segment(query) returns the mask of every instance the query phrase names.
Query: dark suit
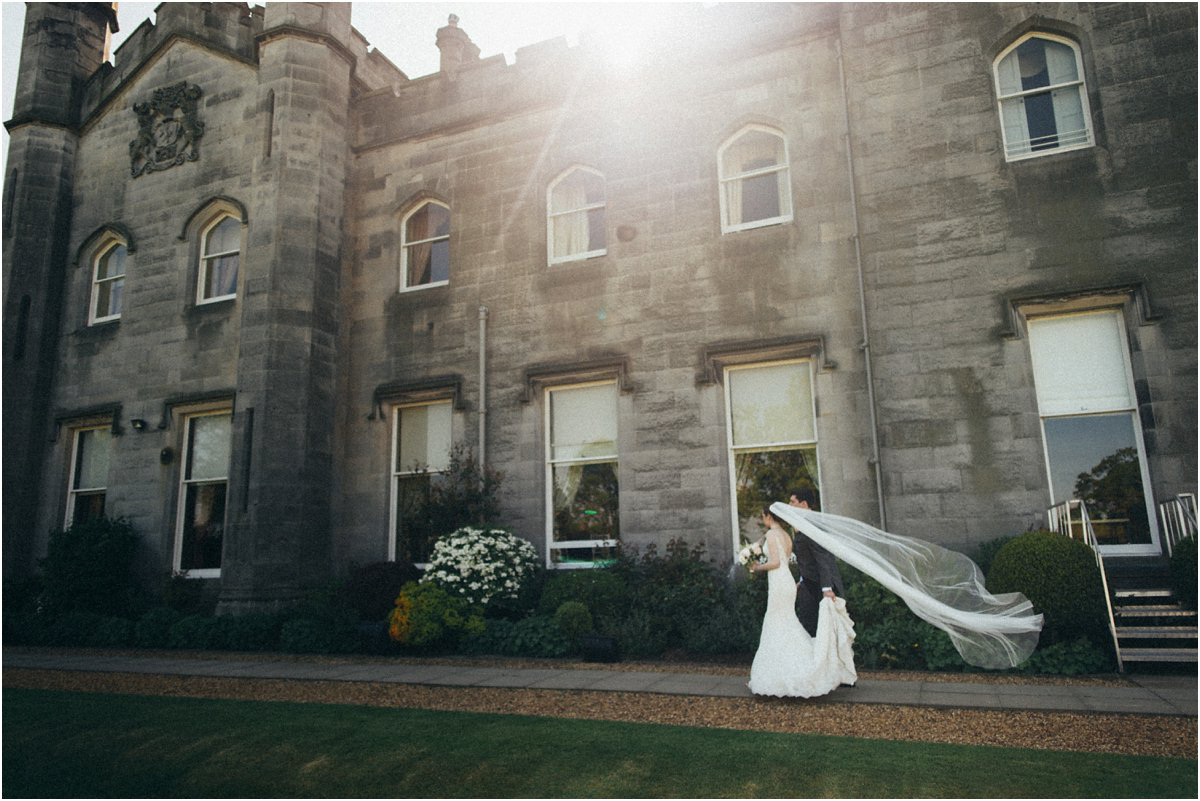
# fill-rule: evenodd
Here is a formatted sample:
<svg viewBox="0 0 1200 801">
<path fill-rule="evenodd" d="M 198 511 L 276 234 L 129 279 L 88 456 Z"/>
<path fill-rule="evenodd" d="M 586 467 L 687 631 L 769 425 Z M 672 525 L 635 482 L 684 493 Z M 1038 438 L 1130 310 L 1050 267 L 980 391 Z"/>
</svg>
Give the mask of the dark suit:
<svg viewBox="0 0 1200 801">
<path fill-rule="evenodd" d="M 844 595 L 842 579 L 834 556 L 800 532 L 796 532 L 793 543 L 793 549 L 797 562 L 797 571 L 801 579 L 797 589 L 797 616 L 806 630 L 812 635 L 816 634 L 819 604 L 823 596 L 823 587 L 831 587 L 837 596 Z"/>
</svg>

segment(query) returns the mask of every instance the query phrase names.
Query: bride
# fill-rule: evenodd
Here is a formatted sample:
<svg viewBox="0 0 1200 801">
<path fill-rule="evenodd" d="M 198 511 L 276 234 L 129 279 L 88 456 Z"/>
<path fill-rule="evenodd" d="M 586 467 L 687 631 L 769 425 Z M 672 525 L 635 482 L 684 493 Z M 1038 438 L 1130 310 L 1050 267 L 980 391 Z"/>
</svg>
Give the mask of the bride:
<svg viewBox="0 0 1200 801">
<path fill-rule="evenodd" d="M 989 593 L 978 567 L 964 555 L 920 539 L 888 533 L 857 520 L 776 502 L 763 512 L 768 560 L 751 568 L 768 573 L 768 602 L 758 648 L 752 666 L 749 687 L 756 694 L 812 697 L 856 681 L 852 649 L 854 630 L 843 599 L 826 597 L 821 600 L 816 635 L 810 637 L 794 613 L 796 587 L 787 566 L 792 543 L 780 524 L 787 523 L 833 556 L 866 573 L 903 600 L 913 613 L 945 632 L 965 663 L 991 669 L 1012 668 L 1024 662 L 1036 647 L 1043 624 L 1042 615 L 1035 613 L 1029 600 L 1022 593 Z"/>
<path fill-rule="evenodd" d="M 852 649 L 854 630 L 842 598 L 824 597 L 820 603 L 816 635 L 809 635 L 794 612 L 798 588 L 788 566 L 792 550 L 792 540 L 770 509 L 763 509 L 762 523 L 767 529 L 765 540 L 767 562 L 751 565 L 751 571 L 768 573 L 768 602 L 763 621 L 759 647 L 754 657 L 748 687 L 757 695 L 812 697 L 828 693 L 842 684 L 854 684 L 857 680 Z"/>
</svg>

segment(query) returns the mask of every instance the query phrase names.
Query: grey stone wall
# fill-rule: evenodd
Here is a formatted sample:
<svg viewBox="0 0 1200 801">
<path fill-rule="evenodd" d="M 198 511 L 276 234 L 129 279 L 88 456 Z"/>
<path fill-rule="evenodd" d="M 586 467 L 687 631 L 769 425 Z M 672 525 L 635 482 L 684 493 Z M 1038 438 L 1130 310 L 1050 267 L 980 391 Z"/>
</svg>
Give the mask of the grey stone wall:
<svg viewBox="0 0 1200 801">
<path fill-rule="evenodd" d="M 15 307 L 13 242 L 41 279 L 61 275 L 63 295 L 37 290 L 38 311 L 55 312 L 46 402 L 17 427 L 24 436 L 119 408 L 108 510 L 131 517 L 150 542 L 144 569 L 152 577 L 169 569 L 177 510 L 181 402 L 222 399 L 236 408 L 222 602 L 230 611 L 284 602 L 332 571 L 387 557 L 389 529 L 390 387 L 455 388 L 454 440 L 479 448 L 479 307 L 487 307 L 487 461 L 503 473 L 503 521 L 545 549 L 544 383 L 604 371 L 621 379 L 619 434 L 622 539 L 641 546 L 680 537 L 727 556 L 732 512 L 720 354 L 738 350 L 813 356 L 821 480 L 827 510 L 878 521 L 863 336 L 869 335 L 889 528 L 962 548 L 1036 524 L 1049 499 L 1021 304 L 1104 289 L 1127 291 L 1125 315 L 1151 476 L 1159 499 L 1196 488 L 1195 8 L 1187 5 L 965 4 L 737 4 L 702 10 L 655 39 L 660 56 L 632 75 L 615 72 L 589 47 L 554 41 L 461 65 L 456 72 L 410 80 L 350 27 L 348 6 L 280 3 L 261 8 L 227 4 L 169 4 L 118 51 L 115 65 L 84 69 L 69 92 L 80 103 L 69 127 L 13 125 L 9 165 L 34 165 L 5 182 L 5 468 L 10 475 L 9 350 Z M 1096 146 L 1012 163 L 1004 160 L 991 70 L 995 55 L 1033 25 L 1075 38 L 1083 52 Z M 717 148 L 748 122 L 774 126 L 786 134 L 794 221 L 722 236 L 718 208 Z M 133 104 L 180 80 L 202 88 L 200 160 L 131 178 L 128 147 L 138 131 Z M 606 176 L 606 256 L 550 267 L 546 263 L 546 186 L 577 163 Z M 208 199 L 240 203 L 247 218 L 237 301 L 195 306 L 196 244 L 186 224 Z M 449 285 L 399 293 L 400 217 L 423 197 L 444 200 L 452 210 Z M 133 238 L 120 323 L 87 327 L 89 266 L 75 260 L 103 225 L 120 225 Z M 63 516 L 69 436 L 37 453 L 31 558 Z M 869 328 L 862 331 L 839 51 L 844 61 Z M 61 236 L 30 222 L 62 196 Z M 152 421 L 144 434 L 127 428 L 133 416 Z"/>
</svg>

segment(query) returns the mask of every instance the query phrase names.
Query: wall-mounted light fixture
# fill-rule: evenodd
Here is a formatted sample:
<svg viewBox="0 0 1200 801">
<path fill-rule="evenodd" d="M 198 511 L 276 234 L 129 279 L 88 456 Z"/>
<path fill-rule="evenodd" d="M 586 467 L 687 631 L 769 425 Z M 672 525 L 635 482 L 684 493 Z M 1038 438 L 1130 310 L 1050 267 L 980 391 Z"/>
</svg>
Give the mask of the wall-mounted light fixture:
<svg viewBox="0 0 1200 801">
<path fill-rule="evenodd" d="M 130 424 L 133 429 L 140 432 L 144 431 L 147 427 L 147 421 L 141 418 L 134 418 L 130 420 Z"/>
</svg>

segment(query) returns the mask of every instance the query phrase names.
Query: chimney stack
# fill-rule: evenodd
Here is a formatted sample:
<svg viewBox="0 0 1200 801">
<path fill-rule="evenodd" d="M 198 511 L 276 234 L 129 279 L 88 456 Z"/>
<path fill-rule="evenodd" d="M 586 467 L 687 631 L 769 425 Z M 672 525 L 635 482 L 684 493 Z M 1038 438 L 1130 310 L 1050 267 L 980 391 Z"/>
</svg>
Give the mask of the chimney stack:
<svg viewBox="0 0 1200 801">
<path fill-rule="evenodd" d="M 447 25 L 439 29 L 436 36 L 436 44 L 440 51 L 440 70 L 449 80 L 454 80 L 460 67 L 464 64 L 478 61 L 480 52 L 479 48 L 472 43 L 468 35 L 458 27 L 459 17 L 450 13 Z"/>
</svg>

